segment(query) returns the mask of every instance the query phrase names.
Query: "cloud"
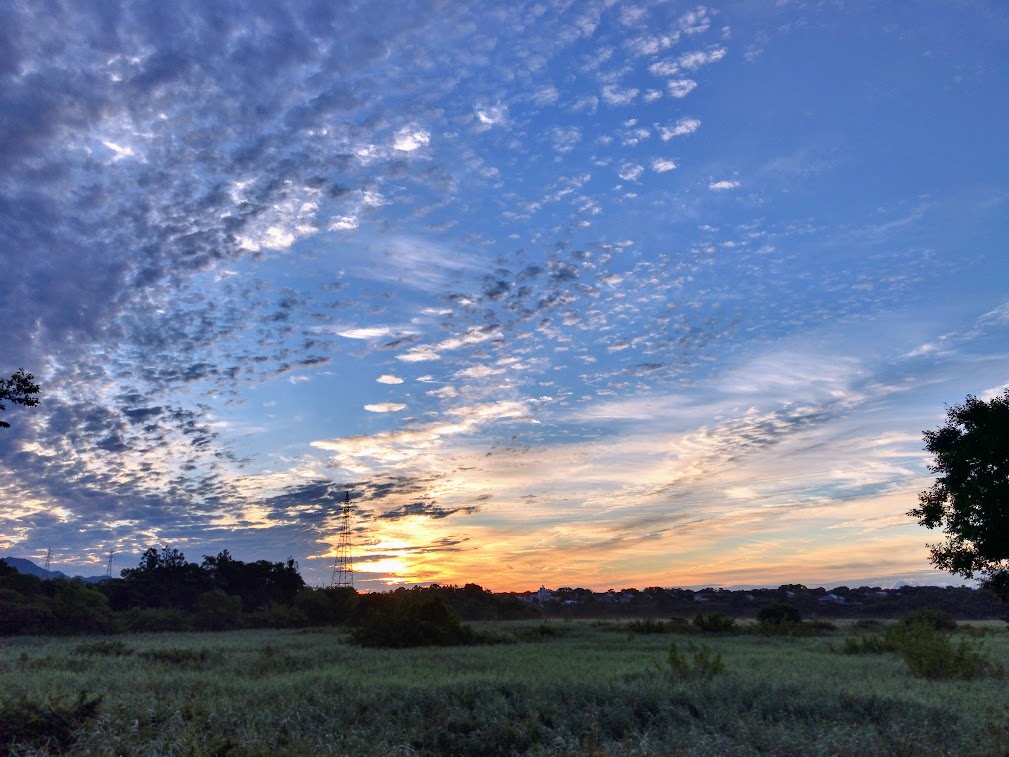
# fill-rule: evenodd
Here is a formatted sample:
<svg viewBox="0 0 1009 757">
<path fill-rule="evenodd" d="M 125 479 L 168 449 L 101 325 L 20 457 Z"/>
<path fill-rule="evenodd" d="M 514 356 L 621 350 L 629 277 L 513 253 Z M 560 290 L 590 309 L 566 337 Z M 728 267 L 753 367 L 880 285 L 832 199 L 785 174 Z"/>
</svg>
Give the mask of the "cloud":
<svg viewBox="0 0 1009 757">
<path fill-rule="evenodd" d="M 379 383 L 394 385 L 397 384 L 401 384 L 405 381 L 403 379 L 393 375 L 388 374 L 384 374 L 375 379 Z"/>
<path fill-rule="evenodd" d="M 575 126 L 567 127 L 554 127 L 550 133 L 554 148 L 558 153 L 566 153 L 571 151 L 582 140 L 582 132 L 580 128 Z"/>
<path fill-rule="evenodd" d="M 721 180 L 719 181 L 709 183 L 709 189 L 716 191 L 723 191 L 735 189 L 740 186 L 740 182 L 733 180 Z"/>
<path fill-rule="evenodd" d="M 626 163 L 620 167 L 618 174 L 620 178 L 626 181 L 636 181 L 644 172 L 644 168 L 641 164 Z"/>
<path fill-rule="evenodd" d="M 682 98 L 686 96 L 697 87 L 697 83 L 689 79 L 670 80 L 667 84 L 667 88 L 670 95 L 675 98 Z"/>
<path fill-rule="evenodd" d="M 406 408 L 406 405 L 401 403 L 387 402 L 385 403 L 368 404 L 364 405 L 364 409 L 370 412 L 377 413 L 386 413 L 397 412 Z"/>
<path fill-rule="evenodd" d="M 406 152 L 413 152 L 429 144 L 430 140 L 430 133 L 423 129 L 411 125 L 401 128 L 395 135 L 392 147 L 396 150 Z"/>
<path fill-rule="evenodd" d="M 477 119 L 482 126 L 489 127 L 500 125 L 506 122 L 508 115 L 508 107 L 499 104 L 492 106 L 478 106 L 474 110 Z M 550 102 L 548 93 L 547 98 L 545 104 Z"/>
<path fill-rule="evenodd" d="M 335 332 L 340 336 L 351 339 L 362 340 L 373 340 L 387 337 L 393 333 L 393 328 L 386 326 L 376 326 L 372 327 L 365 327 L 345 329 Z"/>
<path fill-rule="evenodd" d="M 676 169 L 677 165 L 672 160 L 657 158 L 652 161 L 652 168 L 655 172 L 662 173 Z"/>
<path fill-rule="evenodd" d="M 700 127 L 701 123 L 700 119 L 690 118 L 681 118 L 673 126 L 664 126 L 656 125 L 662 140 L 667 141 L 675 137 L 690 134 L 694 132 Z"/>
<path fill-rule="evenodd" d="M 680 57 L 677 61 L 677 67 L 691 70 L 695 70 L 703 66 L 723 59 L 727 53 L 727 50 L 723 48 L 715 48 L 706 52 L 698 51 L 687 53 Z"/>
</svg>

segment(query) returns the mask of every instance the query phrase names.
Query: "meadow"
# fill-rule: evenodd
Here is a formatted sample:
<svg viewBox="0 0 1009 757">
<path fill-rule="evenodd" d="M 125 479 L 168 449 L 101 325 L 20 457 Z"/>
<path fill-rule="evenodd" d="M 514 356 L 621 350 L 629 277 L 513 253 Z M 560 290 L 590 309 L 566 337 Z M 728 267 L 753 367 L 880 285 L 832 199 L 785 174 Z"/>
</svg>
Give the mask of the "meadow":
<svg viewBox="0 0 1009 757">
<path fill-rule="evenodd" d="M 846 637 L 881 638 L 882 627 L 844 627 L 818 635 L 703 634 L 695 632 L 634 633 L 629 623 L 616 621 L 518 621 L 473 624 L 500 644 L 381 650 L 350 645 L 342 629 L 248 630 L 214 633 L 171 633 L 76 637 L 10 637 L 0 641 L 0 727 L 10 754 L 167 755 L 507 755 L 745 755 L 754 754 L 949 755 L 1004 754 L 1009 738 L 1009 693 L 1004 675 L 994 671 L 970 680 L 930 680 L 911 673 L 901 656 L 892 651 L 843 654 Z M 995 665 L 1009 661 L 1009 634 L 1000 622 L 957 629 Z M 671 643 L 688 665 L 678 670 L 668 662 Z M 46 731 L 48 744 L 33 729 Z"/>
</svg>

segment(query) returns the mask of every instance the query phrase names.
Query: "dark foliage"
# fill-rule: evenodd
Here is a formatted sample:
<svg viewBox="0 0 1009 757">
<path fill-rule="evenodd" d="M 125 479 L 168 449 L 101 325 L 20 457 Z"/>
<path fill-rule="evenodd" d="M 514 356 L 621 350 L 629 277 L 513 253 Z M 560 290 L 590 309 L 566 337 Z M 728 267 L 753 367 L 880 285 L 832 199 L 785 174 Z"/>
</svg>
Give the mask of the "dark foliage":
<svg viewBox="0 0 1009 757">
<path fill-rule="evenodd" d="M 365 613 L 352 632 L 352 642 L 363 646 L 395 648 L 425 646 L 445 646 L 476 643 L 479 639 L 470 627 L 462 625 L 456 616 L 439 597 L 422 590 L 409 591 L 403 589 L 387 594 L 367 595 L 362 603 Z"/>
<path fill-rule="evenodd" d="M 699 630 L 706 633 L 721 633 L 733 631 L 735 628 L 735 618 L 719 613 L 705 613 L 699 612 L 694 616 L 693 625 Z"/>
<path fill-rule="evenodd" d="M 802 617 L 800 611 L 793 606 L 782 603 L 773 603 L 760 609 L 757 615 L 757 619 L 759 623 L 776 625 L 787 624 L 796 624 L 802 622 Z"/>
<path fill-rule="evenodd" d="M 674 630 L 673 624 L 664 622 L 653 618 L 634 619 L 626 624 L 626 628 L 630 633 L 637 634 L 648 634 L 669 633 Z"/>
<path fill-rule="evenodd" d="M 957 629 L 957 622 L 947 613 L 941 610 L 931 609 L 921 609 L 907 615 L 901 619 L 901 623 L 904 627 L 908 627 L 921 623 L 927 625 L 937 631 L 953 631 Z"/>
<path fill-rule="evenodd" d="M 937 430 L 923 432 L 927 451 L 935 457 L 930 469 L 938 475 L 931 489 L 919 495 L 920 506 L 907 513 L 928 529 L 942 528 L 945 538 L 943 543 L 930 545 L 931 561 L 937 568 L 971 578 L 976 575 L 1004 600 L 1009 600 L 1009 388 L 1003 394 L 986 402 L 969 395 L 965 402 L 948 408 L 946 424 Z"/>
<path fill-rule="evenodd" d="M 35 407 L 39 404 L 38 394 L 41 388 L 34 381 L 34 376 L 20 369 L 9 378 L 0 380 L 0 413 L 6 410 L 5 402 L 10 402 L 27 407 Z M 10 423 L 0 419 L 0 428 L 10 428 Z"/>
<path fill-rule="evenodd" d="M 103 697 L 99 695 L 91 697 L 85 692 L 81 692 L 75 701 L 66 702 L 61 698 L 53 698 L 44 703 L 36 703 L 23 698 L 0 702 L 0 744 L 14 752 L 16 747 L 32 747 L 54 753 L 61 753 L 71 747 L 75 739 L 75 733 L 97 715 Z"/>
</svg>

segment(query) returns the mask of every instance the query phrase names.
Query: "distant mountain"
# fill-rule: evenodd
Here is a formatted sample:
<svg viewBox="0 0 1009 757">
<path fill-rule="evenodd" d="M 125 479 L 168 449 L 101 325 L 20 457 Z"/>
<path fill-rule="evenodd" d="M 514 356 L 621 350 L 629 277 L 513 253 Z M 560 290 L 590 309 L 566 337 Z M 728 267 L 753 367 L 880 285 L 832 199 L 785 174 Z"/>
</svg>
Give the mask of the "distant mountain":
<svg viewBox="0 0 1009 757">
<path fill-rule="evenodd" d="M 2 560 L 11 567 L 15 568 L 19 572 L 25 574 L 33 575 L 43 579 L 66 579 L 79 578 L 88 583 L 97 583 L 106 580 L 106 576 L 70 576 L 58 570 L 51 570 L 47 573 L 44 569 L 31 561 L 26 559 L 13 557 L 6 557 Z"/>
</svg>

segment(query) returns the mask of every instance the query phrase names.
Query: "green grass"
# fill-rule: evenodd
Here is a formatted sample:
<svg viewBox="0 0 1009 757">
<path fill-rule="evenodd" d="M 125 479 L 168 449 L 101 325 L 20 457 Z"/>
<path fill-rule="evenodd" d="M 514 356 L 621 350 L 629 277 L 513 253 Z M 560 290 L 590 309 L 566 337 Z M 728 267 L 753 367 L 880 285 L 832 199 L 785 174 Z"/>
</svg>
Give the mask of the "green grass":
<svg viewBox="0 0 1009 757">
<path fill-rule="evenodd" d="M 511 643 L 480 646 L 383 650 L 350 646 L 344 633 L 335 629 L 120 635 L 112 639 L 15 637 L 0 641 L 0 723 L 25 704 L 78 703 L 81 692 L 102 698 L 96 715 L 78 719 L 72 742 L 50 753 L 106 755 L 121 754 L 257 755 L 520 754 L 562 755 L 767 754 L 1001 754 L 1009 740 L 1009 692 L 1004 679 L 930 681 L 913 675 L 897 653 L 840 655 L 846 629 L 827 636 L 633 634 L 622 623 L 562 622 L 520 622 L 474 624 Z M 668 662 L 671 641 L 687 654 L 692 641 L 720 656 L 726 671 L 713 676 L 676 676 Z M 984 637 L 984 652 L 996 660 L 1009 660 L 1009 634 L 996 629 Z M 28 740 L 19 745 L 0 744 L 14 754 L 48 754 L 46 745 Z"/>
</svg>

